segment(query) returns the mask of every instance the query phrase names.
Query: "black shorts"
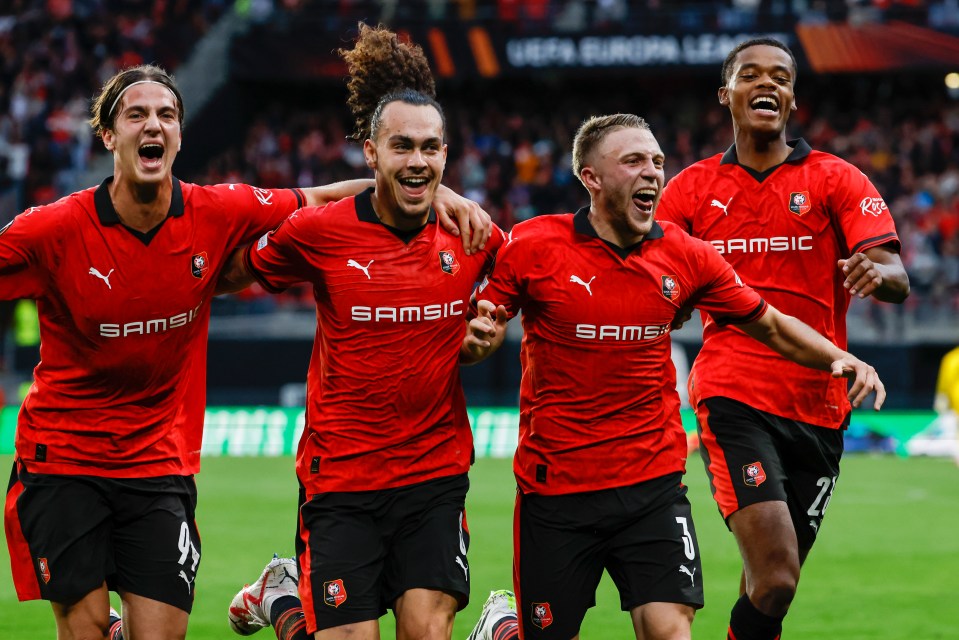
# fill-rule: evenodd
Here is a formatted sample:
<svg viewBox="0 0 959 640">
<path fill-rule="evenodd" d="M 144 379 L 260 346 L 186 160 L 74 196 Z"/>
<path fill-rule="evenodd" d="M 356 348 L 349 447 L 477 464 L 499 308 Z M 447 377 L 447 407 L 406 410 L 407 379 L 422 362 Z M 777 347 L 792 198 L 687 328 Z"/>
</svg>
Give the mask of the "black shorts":
<svg viewBox="0 0 959 640">
<path fill-rule="evenodd" d="M 171 605 L 189 613 L 192 609 L 195 579 L 200 560 L 201 546 L 195 522 L 196 487 L 192 476 L 168 476 L 138 479 L 120 479 L 73 475 L 31 474 L 15 461 L 8 490 L 5 511 L 5 526 L 15 585 L 20 600 L 44 599 L 60 603 L 71 603 L 106 583 L 111 590 L 127 592 Z"/>
<path fill-rule="evenodd" d="M 514 539 L 514 583 L 516 587 L 517 607 L 525 638 L 553 638 L 567 640 L 577 634 L 588 609 L 595 605 L 595 592 L 605 567 L 619 590 L 622 610 L 627 611 L 651 602 L 667 602 L 687 604 L 697 609 L 703 606 L 702 572 L 697 539 L 685 487 L 677 473 L 627 487 L 557 496 L 517 493 Z"/>
<path fill-rule="evenodd" d="M 840 460 L 843 452 L 843 429 L 830 429 L 780 417 L 755 409 L 743 403 L 723 397 L 711 397 L 701 402 L 696 408 L 701 445 L 700 450 L 709 478 L 713 495 L 725 520 L 739 509 L 759 502 L 782 501 L 787 504 L 797 535 L 800 548 L 808 550 L 814 543 L 839 475 Z"/>
<path fill-rule="evenodd" d="M 410 589 L 420 588 L 446 592 L 458 598 L 460 610 L 468 604 L 470 571 L 467 559 L 469 535 L 465 511 L 465 500 L 469 485 L 467 476 L 463 474 L 398 488 L 375 491 L 320 493 L 305 501 L 302 486 L 297 552 L 300 574 L 299 587 L 309 635 L 324 629 L 380 618 L 397 598 Z"/>
</svg>

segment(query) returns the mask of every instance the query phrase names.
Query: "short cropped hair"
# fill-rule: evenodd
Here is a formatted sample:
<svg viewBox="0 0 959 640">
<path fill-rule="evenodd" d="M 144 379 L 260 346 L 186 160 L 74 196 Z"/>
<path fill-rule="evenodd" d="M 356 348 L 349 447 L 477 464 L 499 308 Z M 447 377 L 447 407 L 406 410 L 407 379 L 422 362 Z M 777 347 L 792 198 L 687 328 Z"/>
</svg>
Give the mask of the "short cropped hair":
<svg viewBox="0 0 959 640">
<path fill-rule="evenodd" d="M 644 119 L 634 114 L 620 114 L 593 116 L 582 123 L 574 136 L 572 156 L 572 167 L 574 175 L 582 182 L 581 173 L 584 166 L 588 164 L 590 156 L 598 145 L 611 133 L 617 130 L 627 128 L 635 128 L 649 131 L 650 127 Z"/>
</svg>

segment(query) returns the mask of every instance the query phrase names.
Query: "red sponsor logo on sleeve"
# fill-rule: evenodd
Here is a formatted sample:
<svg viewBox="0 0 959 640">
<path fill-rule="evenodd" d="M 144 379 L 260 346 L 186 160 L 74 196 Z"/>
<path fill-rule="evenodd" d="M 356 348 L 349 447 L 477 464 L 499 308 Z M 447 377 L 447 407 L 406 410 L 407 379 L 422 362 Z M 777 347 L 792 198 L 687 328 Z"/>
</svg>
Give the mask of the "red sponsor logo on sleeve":
<svg viewBox="0 0 959 640">
<path fill-rule="evenodd" d="M 881 197 L 865 197 L 860 203 L 860 209 L 863 216 L 870 215 L 877 217 L 888 211 L 888 207 Z"/>
</svg>

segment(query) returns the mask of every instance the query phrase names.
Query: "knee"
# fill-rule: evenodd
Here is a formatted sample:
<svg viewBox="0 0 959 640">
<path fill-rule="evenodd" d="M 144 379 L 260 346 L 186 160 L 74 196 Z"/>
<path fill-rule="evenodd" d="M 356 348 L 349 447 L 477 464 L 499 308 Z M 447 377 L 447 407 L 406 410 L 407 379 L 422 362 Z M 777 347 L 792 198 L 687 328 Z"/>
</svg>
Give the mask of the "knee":
<svg viewBox="0 0 959 640">
<path fill-rule="evenodd" d="M 796 593 L 798 582 L 798 576 L 788 571 L 776 571 L 757 580 L 753 588 L 749 590 L 749 599 L 757 609 L 769 616 L 777 617 L 785 615 Z"/>
<path fill-rule="evenodd" d="M 452 633 L 454 616 L 445 612 L 434 612 L 430 614 L 418 615 L 411 619 L 407 618 L 401 625 L 401 628 L 397 630 L 397 640 L 450 640 Z"/>
</svg>

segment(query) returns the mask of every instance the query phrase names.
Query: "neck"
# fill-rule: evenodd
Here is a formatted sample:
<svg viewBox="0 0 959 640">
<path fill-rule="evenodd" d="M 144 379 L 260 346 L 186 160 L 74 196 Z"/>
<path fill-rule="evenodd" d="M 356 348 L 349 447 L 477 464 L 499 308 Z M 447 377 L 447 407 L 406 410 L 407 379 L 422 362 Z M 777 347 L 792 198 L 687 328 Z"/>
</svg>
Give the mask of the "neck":
<svg viewBox="0 0 959 640">
<path fill-rule="evenodd" d="M 793 150 L 787 145 L 784 131 L 773 137 L 765 137 L 737 129 L 735 133 L 735 143 L 738 162 L 742 165 L 759 172 L 763 172 L 784 162 Z"/>
<path fill-rule="evenodd" d="M 609 215 L 595 202 L 591 205 L 588 218 L 593 228 L 601 239 L 624 249 L 635 245 L 643 240 L 648 232 L 639 232 Z"/>
<path fill-rule="evenodd" d="M 420 216 L 405 216 L 396 209 L 386 205 L 382 201 L 374 190 L 371 196 L 371 202 L 374 212 L 382 223 L 385 225 L 401 231 L 410 231 L 417 229 L 426 225 L 429 219 L 429 208 L 425 213 Z"/>
<path fill-rule="evenodd" d="M 109 191 L 113 205 L 122 223 L 126 226 L 137 231 L 144 232 L 150 231 L 167 217 L 172 199 L 172 177 L 160 183 L 138 184 L 124 179 L 117 175 L 110 185 Z"/>
</svg>

